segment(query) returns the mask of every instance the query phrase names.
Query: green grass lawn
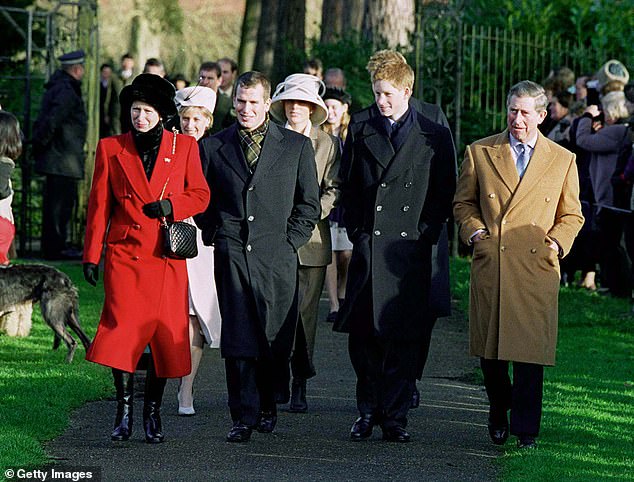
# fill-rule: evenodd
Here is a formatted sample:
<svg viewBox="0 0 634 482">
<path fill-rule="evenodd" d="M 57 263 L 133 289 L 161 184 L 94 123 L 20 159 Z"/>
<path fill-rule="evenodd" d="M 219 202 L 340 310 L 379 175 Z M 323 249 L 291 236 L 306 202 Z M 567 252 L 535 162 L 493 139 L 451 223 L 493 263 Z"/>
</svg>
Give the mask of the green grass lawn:
<svg viewBox="0 0 634 482">
<path fill-rule="evenodd" d="M 33 326 L 30 337 L 24 338 L 12 338 L 0 334 L 0 468 L 17 467 L 33 468 L 45 464 L 48 460 L 41 443 L 62 433 L 68 424 L 70 411 L 90 400 L 98 399 L 111 394 L 113 390 L 110 370 L 84 360 L 85 352 L 81 344 L 77 349 L 72 364 L 65 363 L 66 347 L 63 343 L 57 351 L 52 351 L 53 331 L 42 320 L 38 305 L 34 306 Z M 68 274 L 79 288 L 80 296 L 80 314 L 82 326 L 91 339 L 94 335 L 98 322 L 103 296 L 103 288 L 95 289 L 83 281 L 81 265 L 77 263 L 51 263 Z M 71 332 L 72 336 L 79 342 L 78 338 Z"/>
<path fill-rule="evenodd" d="M 579 481 L 634 480 L 634 321 L 628 301 L 605 297 L 574 288 L 563 288 L 560 294 L 559 338 L 556 367 L 545 369 L 543 418 L 538 450 L 525 452 L 516 450 L 514 444 L 506 443 L 504 456 L 500 458 L 502 481 L 541 480 L 545 481 L 570 480 Z M 468 259 L 457 259 L 452 264 L 454 296 L 459 299 L 463 310 L 467 313 L 469 265 Z"/>
</svg>

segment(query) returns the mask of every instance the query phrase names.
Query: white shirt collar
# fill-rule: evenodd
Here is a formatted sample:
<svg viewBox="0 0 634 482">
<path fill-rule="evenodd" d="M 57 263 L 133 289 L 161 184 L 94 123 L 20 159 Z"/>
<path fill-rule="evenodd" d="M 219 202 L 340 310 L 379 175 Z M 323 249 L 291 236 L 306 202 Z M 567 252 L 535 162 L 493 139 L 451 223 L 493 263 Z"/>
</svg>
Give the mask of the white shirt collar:
<svg viewBox="0 0 634 482">
<path fill-rule="evenodd" d="M 521 144 L 521 142 L 514 137 L 511 133 L 509 133 L 509 137 L 510 143 L 512 149 L 515 150 L 518 144 Z M 527 145 L 531 150 L 535 148 L 536 142 L 538 137 L 537 133 L 534 137 L 527 142 L 522 143 Z"/>
<path fill-rule="evenodd" d="M 301 134 L 305 135 L 305 136 L 310 138 L 310 132 L 312 127 L 312 123 L 309 121 L 303 133 L 302 131 Z M 284 127 L 290 130 L 292 130 L 287 120 Z"/>
</svg>

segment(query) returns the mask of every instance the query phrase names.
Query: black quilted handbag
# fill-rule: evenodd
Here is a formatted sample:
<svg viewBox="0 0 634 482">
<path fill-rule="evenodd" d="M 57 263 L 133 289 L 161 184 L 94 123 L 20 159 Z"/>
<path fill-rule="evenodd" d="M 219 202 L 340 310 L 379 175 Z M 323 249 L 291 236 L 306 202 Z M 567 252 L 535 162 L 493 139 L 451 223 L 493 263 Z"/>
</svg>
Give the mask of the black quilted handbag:
<svg viewBox="0 0 634 482">
<path fill-rule="evenodd" d="M 181 221 L 171 222 L 163 219 L 162 226 L 164 237 L 164 247 L 165 255 L 174 259 L 183 259 L 196 257 L 198 253 L 196 238 L 196 227 L 189 223 Z"/>
</svg>

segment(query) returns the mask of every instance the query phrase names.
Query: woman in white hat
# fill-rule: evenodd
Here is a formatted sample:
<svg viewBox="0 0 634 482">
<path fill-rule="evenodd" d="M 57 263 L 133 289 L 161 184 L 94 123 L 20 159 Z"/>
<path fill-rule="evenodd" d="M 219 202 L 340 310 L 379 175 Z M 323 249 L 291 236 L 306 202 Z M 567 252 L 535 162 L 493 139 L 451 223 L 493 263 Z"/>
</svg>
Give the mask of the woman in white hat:
<svg viewBox="0 0 634 482">
<path fill-rule="evenodd" d="M 201 231 L 197 229 L 198 256 L 187 260 L 187 269 L 189 281 L 189 296 L 190 344 L 192 370 L 190 374 L 180 379 L 178 394 L 178 416 L 192 416 L 196 414 L 193 405 L 193 384 L 203 353 L 204 343 L 213 348 L 218 348 L 220 341 L 220 315 L 214 278 L 213 247 L 205 246 L 202 241 Z M 213 112 L 216 100 L 216 94 L 211 88 L 200 86 L 192 86 L 176 91 L 175 102 L 180 120 L 181 133 L 194 137 L 198 142 L 209 133 L 213 123 Z"/>
<path fill-rule="evenodd" d="M 340 156 L 338 139 L 317 128 L 328 118 L 327 109 L 320 95 L 324 90 L 324 83 L 315 76 L 304 74 L 294 74 L 287 77 L 277 88 L 272 99 L 270 111 L 274 118 L 281 122 L 285 122 L 285 127 L 310 138 L 315 152 L 315 160 L 318 180 L 321 192 L 321 219 L 315 228 L 308 243 L 299 249 L 299 306 L 300 320 L 298 324 L 291 364 L 293 377 L 290 412 L 307 412 L 306 394 L 306 380 L 316 374 L 313 363 L 313 356 L 318 313 L 319 298 L 323 288 L 327 264 L 331 262 L 331 242 L 328 216 L 338 200 L 339 194 L 339 180 L 338 176 Z M 278 398 L 278 403 L 286 403 L 288 399 L 288 381 L 285 390 Z"/>
</svg>

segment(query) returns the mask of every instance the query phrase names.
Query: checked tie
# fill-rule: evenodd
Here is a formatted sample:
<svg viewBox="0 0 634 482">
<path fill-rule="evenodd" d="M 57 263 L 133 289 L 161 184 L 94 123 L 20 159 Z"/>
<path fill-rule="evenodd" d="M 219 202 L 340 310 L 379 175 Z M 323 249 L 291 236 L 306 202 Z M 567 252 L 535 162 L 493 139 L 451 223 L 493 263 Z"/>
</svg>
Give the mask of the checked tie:
<svg viewBox="0 0 634 482">
<path fill-rule="evenodd" d="M 528 147 L 524 144 L 517 144 L 517 156 L 516 165 L 517 169 L 520 179 L 522 179 L 528 164 L 530 158 L 529 155 L 529 151 Z"/>
</svg>

